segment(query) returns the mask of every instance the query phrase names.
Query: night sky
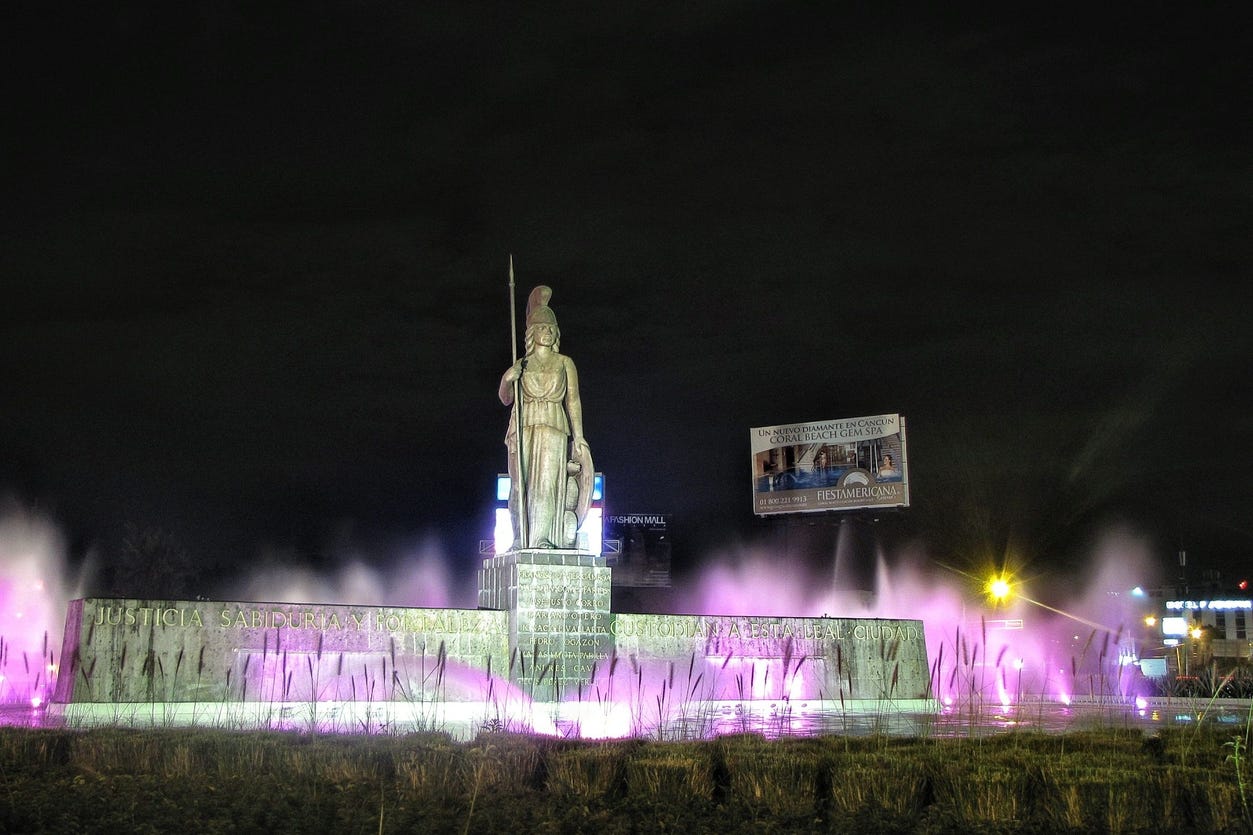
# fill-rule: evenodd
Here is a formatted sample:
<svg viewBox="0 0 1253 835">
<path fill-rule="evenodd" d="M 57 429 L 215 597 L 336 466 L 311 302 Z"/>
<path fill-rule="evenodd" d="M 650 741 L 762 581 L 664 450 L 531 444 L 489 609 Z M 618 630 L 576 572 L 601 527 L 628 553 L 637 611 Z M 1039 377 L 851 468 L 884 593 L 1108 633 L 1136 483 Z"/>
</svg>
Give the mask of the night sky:
<svg viewBox="0 0 1253 835">
<path fill-rule="evenodd" d="M 913 507 L 878 523 L 883 543 L 921 542 L 940 561 L 1006 554 L 1041 574 L 1081 565 L 1093 533 L 1122 521 L 1149 535 L 1166 563 L 1183 546 L 1193 564 L 1243 572 L 1253 549 L 1248 497 L 1253 461 L 1250 303 L 1251 65 L 1243 26 L 1231 16 L 1146 3 L 1100 18 L 1056 8 L 1003 19 L 840 10 L 831 4 L 524 4 L 125 2 L 105 4 L 19 3 L 8 39 L 18 44 L 6 82 L 0 276 L 0 493 L 55 520 L 77 558 L 93 552 L 107 566 L 129 526 L 167 531 L 213 579 L 279 552 L 296 563 L 331 567 L 348 550 L 381 561 L 432 540 L 465 572 L 489 532 L 494 475 L 506 467 L 497 379 L 510 362 L 507 258 L 515 257 L 519 297 L 544 282 L 582 383 L 586 430 L 612 512 L 673 513 L 676 567 L 682 573 L 730 546 L 780 535 L 751 515 L 749 427 L 891 413 L 908 417 Z"/>
</svg>

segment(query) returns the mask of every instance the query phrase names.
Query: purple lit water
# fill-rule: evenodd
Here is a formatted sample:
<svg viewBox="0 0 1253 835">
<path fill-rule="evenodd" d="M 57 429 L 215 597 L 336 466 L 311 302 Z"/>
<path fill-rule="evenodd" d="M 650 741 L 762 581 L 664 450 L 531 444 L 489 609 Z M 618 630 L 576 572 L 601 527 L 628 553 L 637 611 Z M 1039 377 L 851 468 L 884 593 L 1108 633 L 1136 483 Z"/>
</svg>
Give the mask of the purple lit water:
<svg viewBox="0 0 1253 835">
<path fill-rule="evenodd" d="M 634 688 L 607 680 L 604 665 L 597 679 L 559 705 L 533 705 L 500 677 L 458 681 L 458 686 L 492 693 L 491 699 L 473 709 L 451 707 L 415 715 L 368 714 L 339 696 L 323 705 L 284 706 L 262 719 L 270 726 L 311 726 L 340 731 L 416 729 L 431 721 L 599 737 L 637 734 L 673 737 L 749 731 L 772 736 L 830 733 L 920 735 L 988 733 L 1025 728 L 1054 732 L 1096 725 L 1146 727 L 1178 723 L 1244 721 L 1249 702 L 1144 699 L 1149 690 L 1134 662 L 1146 636 L 1137 631 L 1147 605 L 1130 590 L 1154 583 L 1148 544 L 1127 531 L 1111 531 L 1093 545 L 1088 576 L 1074 578 L 1071 600 L 1036 603 L 1028 583 L 1004 606 L 991 605 L 982 592 L 985 578 L 960 574 L 934 565 L 921 552 L 880 559 L 873 595 L 802 578 L 789 583 L 774 554 L 753 548 L 711 559 L 709 567 L 677 609 L 690 614 L 922 619 L 932 668 L 934 710 L 848 710 L 846 705 L 820 701 L 800 675 L 767 677 L 765 669 L 730 671 L 755 685 L 737 699 L 681 698 L 685 687 L 661 686 L 666 674 L 658 669 L 637 676 Z M 10 507 L 0 523 L 0 724 L 57 724 L 56 714 L 44 709 L 57 672 L 66 601 L 80 593 L 66 577 L 64 542 L 53 524 L 23 509 Z M 411 548 L 392 570 L 370 569 L 359 559 L 330 577 L 306 570 L 263 568 L 221 590 L 232 599 L 412 606 L 463 606 L 474 590 L 453 591 L 446 561 L 433 541 Z M 206 721 L 206 712 L 190 707 L 192 723 Z M 499 715 L 502 695 L 508 710 Z"/>
<path fill-rule="evenodd" d="M 39 706 L 46 702 L 56 676 L 66 604 L 68 599 L 63 540 L 56 528 L 44 519 L 20 507 L 8 505 L 0 509 L 0 705 Z"/>
</svg>

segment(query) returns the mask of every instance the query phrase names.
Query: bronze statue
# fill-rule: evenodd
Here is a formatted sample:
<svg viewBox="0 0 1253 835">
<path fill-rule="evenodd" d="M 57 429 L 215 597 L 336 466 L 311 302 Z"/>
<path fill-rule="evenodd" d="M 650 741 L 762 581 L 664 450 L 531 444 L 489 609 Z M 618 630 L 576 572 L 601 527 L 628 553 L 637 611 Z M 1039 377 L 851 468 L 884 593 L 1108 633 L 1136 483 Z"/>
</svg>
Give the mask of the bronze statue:
<svg viewBox="0 0 1253 835">
<path fill-rule="evenodd" d="M 525 354 L 502 375 L 498 395 L 503 404 L 513 407 L 505 439 L 509 455 L 508 464 L 511 486 L 509 505 L 513 524 L 514 548 L 567 549 L 576 546 L 576 533 L 591 503 L 594 472 L 590 449 L 584 437 L 578 377 L 573 360 L 559 352 L 560 334 L 554 312 L 547 304 L 553 291 L 545 286 L 537 286 L 529 295 L 526 315 Z"/>
</svg>

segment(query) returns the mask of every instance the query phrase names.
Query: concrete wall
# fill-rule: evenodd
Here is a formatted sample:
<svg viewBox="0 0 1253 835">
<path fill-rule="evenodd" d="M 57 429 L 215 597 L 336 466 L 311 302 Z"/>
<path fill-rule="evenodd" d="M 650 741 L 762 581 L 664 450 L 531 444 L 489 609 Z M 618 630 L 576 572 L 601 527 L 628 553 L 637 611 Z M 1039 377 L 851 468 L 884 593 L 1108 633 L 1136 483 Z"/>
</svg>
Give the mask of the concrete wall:
<svg viewBox="0 0 1253 835">
<path fill-rule="evenodd" d="M 669 695 L 690 700 L 801 699 L 906 700 L 926 697 L 929 671 L 920 620 L 613 614 L 600 606 L 603 578 L 585 566 L 543 570 L 539 583 L 522 582 L 522 599 L 512 611 L 88 598 L 70 603 L 55 701 L 63 703 L 380 701 L 484 701 L 506 681 L 539 700 Z M 553 580 L 572 570 L 593 606 L 553 597 Z"/>
<path fill-rule="evenodd" d="M 506 612 L 469 609 L 427 609 L 245 602 L 171 601 L 90 598 L 70 602 L 55 700 L 62 703 L 352 700 L 482 699 L 489 659 L 498 671 L 508 658 L 508 617 Z"/>
</svg>

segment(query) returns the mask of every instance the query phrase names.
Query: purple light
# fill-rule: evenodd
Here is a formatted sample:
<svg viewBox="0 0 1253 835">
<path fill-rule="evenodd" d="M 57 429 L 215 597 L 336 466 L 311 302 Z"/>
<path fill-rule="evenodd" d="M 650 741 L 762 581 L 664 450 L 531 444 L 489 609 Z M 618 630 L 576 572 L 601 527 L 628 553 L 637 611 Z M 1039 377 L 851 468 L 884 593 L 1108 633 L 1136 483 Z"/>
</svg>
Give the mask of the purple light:
<svg viewBox="0 0 1253 835">
<path fill-rule="evenodd" d="M 3 646 L 3 666 L 0 670 L 0 704 L 41 704 L 45 693 L 50 691 L 56 675 L 56 655 L 60 650 L 60 641 L 68 596 L 61 587 L 65 576 L 63 538 L 49 522 L 23 509 L 9 506 L 0 521 L 0 642 Z"/>
<path fill-rule="evenodd" d="M 1131 633 L 1122 626 L 1141 622 L 1135 595 L 1110 599 L 1109 590 L 1130 589 L 1150 575 L 1153 562 L 1149 543 L 1126 531 L 1110 530 L 1094 544 L 1090 575 L 1076 583 L 1083 592 L 1057 606 L 1046 607 L 1013 595 L 1003 604 L 994 607 L 962 577 L 938 568 L 921 552 L 896 554 L 892 570 L 881 555 L 873 597 L 802 579 L 792 583 L 782 580 L 777 556 L 765 550 L 745 549 L 716 561 L 701 577 L 692 596 L 684 602 L 684 610 L 699 614 L 727 614 L 893 618 L 918 618 L 923 621 L 929 657 L 935 668 L 932 686 L 945 705 L 970 700 L 1007 706 L 1025 699 L 1058 698 L 1068 704 L 1077 693 L 1128 696 L 1147 686 L 1136 666 L 1124 663 L 1137 655 L 1115 644 Z"/>
<path fill-rule="evenodd" d="M 1051 610 L 1014 598 L 994 609 L 961 578 L 935 567 L 920 550 L 880 559 L 873 597 L 800 578 L 789 582 L 774 553 L 751 549 L 714 559 L 676 611 L 715 616 L 857 617 L 921 619 L 933 668 L 933 693 L 948 710 L 975 701 L 1009 710 L 1024 699 L 1056 699 L 1064 704 L 1095 691 L 1126 696 L 1136 693 L 1138 668 L 1118 662 L 1135 656 L 1115 645 L 1119 625 L 1140 622 L 1137 614 L 1120 612 L 1105 592 L 1144 582 L 1149 548 L 1126 534 L 1111 533 L 1093 548 L 1093 573 L 1076 584 L 1087 591 Z M 423 676 L 412 670 L 392 670 L 381 658 L 359 659 L 339 670 L 333 654 L 319 656 L 313 646 L 284 645 L 285 653 L 255 653 L 244 675 L 243 656 L 230 686 L 249 698 L 326 705 L 329 711 L 350 710 L 342 705 L 374 701 L 468 699 L 488 706 L 488 718 L 507 728 L 605 738 L 635 735 L 683 718 L 691 704 L 752 701 L 774 704 L 774 713 L 784 717 L 807 701 L 834 698 L 820 692 L 822 660 L 693 656 L 691 667 L 675 670 L 667 662 L 619 659 L 616 671 L 607 658 L 579 692 L 565 692 L 559 723 L 548 708 L 537 710 L 523 691 L 503 678 L 449 664 L 439 694 L 397 691 Z M 0 702 L 42 707 L 55 681 L 66 600 L 60 538 L 49 524 L 21 514 L 0 520 L 0 628 L 6 664 L 0 671 Z M 433 539 L 406 548 L 391 570 L 369 567 L 364 559 L 346 559 L 344 568 L 329 578 L 304 569 L 265 567 L 230 590 L 235 599 L 435 607 L 463 605 L 475 592 L 453 589 L 448 559 Z M 1109 626 L 1108 632 L 1080 626 L 1056 610 Z M 295 725 L 308 719 L 283 717 Z M 741 722 L 737 715 L 717 721 Z"/>
</svg>

